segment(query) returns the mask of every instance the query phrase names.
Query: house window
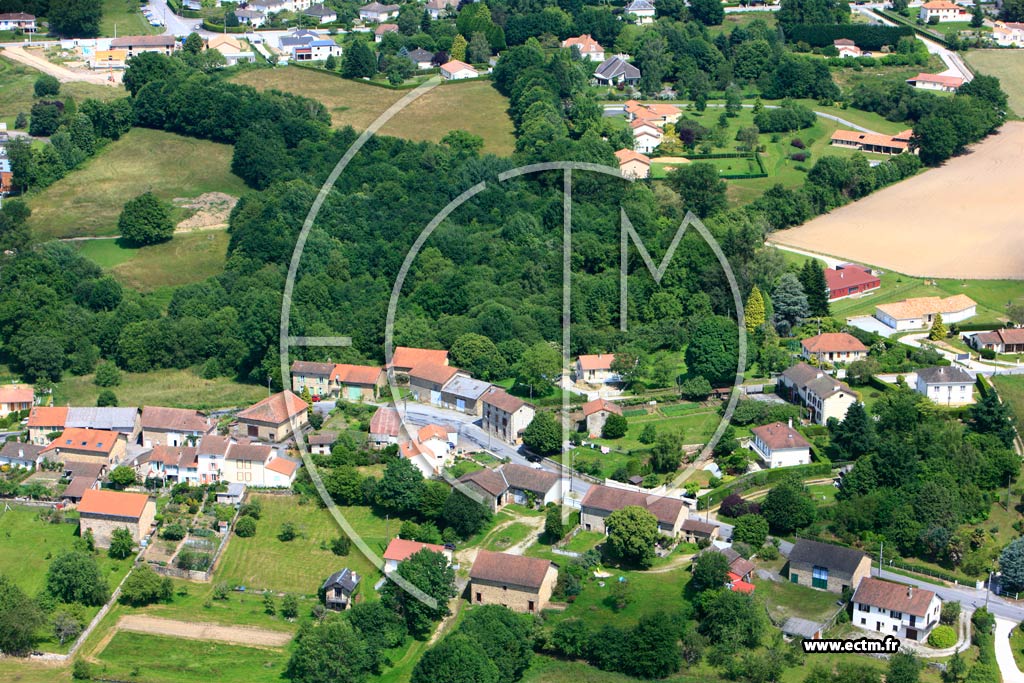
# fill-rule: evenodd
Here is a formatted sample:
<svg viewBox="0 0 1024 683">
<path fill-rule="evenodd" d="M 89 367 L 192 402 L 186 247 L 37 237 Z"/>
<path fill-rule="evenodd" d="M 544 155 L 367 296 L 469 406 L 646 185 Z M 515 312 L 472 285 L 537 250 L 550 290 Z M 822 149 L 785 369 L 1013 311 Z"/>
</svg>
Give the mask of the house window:
<svg viewBox="0 0 1024 683">
<path fill-rule="evenodd" d="M 482 595 L 480 592 L 476 592 L 476 602 L 478 603 L 482 603 Z"/>
<path fill-rule="evenodd" d="M 533 600 L 529 600 L 528 603 L 528 611 L 530 612 L 534 612 L 535 610 L 535 604 Z"/>
<path fill-rule="evenodd" d="M 793 572 L 790 577 L 791 583 L 798 584 L 799 582 L 799 578 L 797 573 Z"/>
<path fill-rule="evenodd" d="M 866 618 L 861 617 L 861 625 L 866 625 Z"/>
<path fill-rule="evenodd" d="M 814 566 L 812 569 L 812 587 L 823 589 L 827 589 L 828 585 L 828 569 L 824 567 Z"/>
<path fill-rule="evenodd" d="M 898 620 L 902 619 L 902 613 L 897 611 L 891 610 L 890 612 L 890 616 L 894 619 Z"/>
<path fill-rule="evenodd" d="M 894 632 L 898 632 L 899 628 L 898 624 L 894 624 L 892 627 L 892 631 Z"/>
</svg>

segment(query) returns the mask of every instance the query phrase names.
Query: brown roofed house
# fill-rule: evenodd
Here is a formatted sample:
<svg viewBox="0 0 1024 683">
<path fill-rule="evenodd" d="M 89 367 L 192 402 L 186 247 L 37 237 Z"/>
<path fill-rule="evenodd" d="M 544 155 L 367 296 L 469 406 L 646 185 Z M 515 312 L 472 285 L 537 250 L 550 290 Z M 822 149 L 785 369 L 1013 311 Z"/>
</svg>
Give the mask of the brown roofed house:
<svg viewBox="0 0 1024 683">
<path fill-rule="evenodd" d="M 287 390 L 273 395 L 239 412 L 236 416 L 236 431 L 238 435 L 276 443 L 285 442 L 296 432 L 300 432 L 308 425 L 308 406 L 304 400 L 292 392 Z"/>
<path fill-rule="evenodd" d="M 111 431 L 82 428 L 67 428 L 40 453 L 44 459 L 63 462 L 73 461 L 88 462 L 99 462 L 109 465 L 114 465 L 122 459 L 126 451 L 126 440 L 123 434 Z"/>
<path fill-rule="evenodd" d="M 402 431 L 402 421 L 399 413 L 394 407 L 381 407 L 372 416 L 369 427 L 369 443 L 372 448 L 382 449 L 392 444 L 397 444 Z"/>
<path fill-rule="evenodd" d="M 581 525 L 585 531 L 605 532 L 605 518 L 613 512 L 629 506 L 637 506 L 646 509 L 657 517 L 659 530 L 669 536 L 678 536 L 686 515 L 686 509 L 681 500 L 601 485 L 592 485 L 581 502 Z"/>
<path fill-rule="evenodd" d="M 90 489 L 84 492 L 78 506 L 81 534 L 91 529 L 97 547 L 109 547 L 112 534 L 117 528 L 127 528 L 137 544 L 149 534 L 156 514 L 155 502 L 145 494 Z"/>
<path fill-rule="evenodd" d="M 415 400 L 439 406 L 441 405 L 443 387 L 450 381 L 458 376 L 469 377 L 469 374 L 448 365 L 427 364 L 414 367 L 408 374 L 410 393 Z"/>
<path fill-rule="evenodd" d="M 613 380 L 613 374 L 611 370 L 611 365 L 614 360 L 614 354 L 598 354 L 580 355 L 577 359 L 575 370 L 575 379 L 589 384 L 602 384 Z"/>
<path fill-rule="evenodd" d="M 391 361 L 387 368 L 397 373 L 407 373 L 415 367 L 426 365 L 448 365 L 448 352 L 444 350 L 425 349 L 399 346 L 395 348 Z"/>
<path fill-rule="evenodd" d="M 863 359 L 867 353 L 868 349 L 860 340 L 848 333 L 838 332 L 840 333 L 824 333 L 802 340 L 801 344 L 803 357 L 809 359 L 814 358 L 820 363 L 845 363 Z"/>
<path fill-rule="evenodd" d="M 470 595 L 472 604 L 498 604 L 518 612 L 537 613 L 545 608 L 550 600 L 553 588 L 557 579 L 557 568 L 550 561 L 537 558 L 479 550 L 470 573 Z"/>
<path fill-rule="evenodd" d="M 384 573 L 389 574 L 397 569 L 398 564 L 406 560 L 413 555 L 424 550 L 441 554 L 447 558 L 449 564 L 452 560 L 452 551 L 447 549 L 443 546 L 398 538 L 394 538 L 389 543 L 382 556 L 385 562 Z"/>
<path fill-rule="evenodd" d="M 510 394 L 501 387 L 492 386 L 482 395 L 481 400 L 483 405 L 482 418 L 482 428 L 487 432 L 495 435 L 509 443 L 516 444 L 521 443 L 522 433 L 533 419 L 536 410 L 533 406 Z"/>
<path fill-rule="evenodd" d="M 302 394 L 303 390 L 308 390 L 310 396 L 329 396 L 332 392 L 331 377 L 336 365 L 328 362 L 315 362 L 296 360 L 292 364 L 290 368 L 292 391 L 297 394 Z"/>
<path fill-rule="evenodd" d="M 810 443 L 793 427 L 792 420 L 787 423 L 777 422 L 753 428 L 750 446 L 759 456 L 768 468 L 781 467 L 810 464 Z"/>
<path fill-rule="evenodd" d="M 111 49 L 125 49 L 129 57 L 146 52 L 156 52 L 170 56 L 177 48 L 179 44 L 172 35 L 147 35 L 143 36 L 123 36 L 113 39 L 110 44 Z"/>
<path fill-rule="evenodd" d="M 153 447 L 157 445 L 176 446 L 197 443 L 206 434 L 214 429 L 215 423 L 197 411 L 193 410 L 151 406 L 143 406 L 141 420 L 144 447 Z"/>
<path fill-rule="evenodd" d="M 897 637 L 918 641 L 925 640 L 939 622 L 942 602 L 934 592 L 916 587 L 869 577 L 865 577 L 860 583 L 853 598 L 854 605 L 852 623 L 857 627 Z"/>
<path fill-rule="evenodd" d="M 698 543 L 705 541 L 709 543 L 719 537 L 719 525 L 706 522 L 696 519 L 689 518 L 684 520 L 681 526 L 682 535 L 681 540 L 688 543 Z"/>
<path fill-rule="evenodd" d="M 347 364 L 336 364 L 330 375 L 331 391 L 344 400 L 352 401 L 373 400 L 379 397 L 385 388 L 387 381 L 386 374 L 382 367 Z"/>
<path fill-rule="evenodd" d="M 586 402 L 583 407 L 583 418 L 584 422 L 582 426 L 592 438 L 599 437 L 609 416 L 613 414 L 622 416 L 623 412 L 621 406 L 602 398 Z"/>
<path fill-rule="evenodd" d="M 50 434 L 61 432 L 65 429 L 69 407 L 49 407 L 39 406 L 31 409 L 28 420 L 29 435 L 31 443 L 44 446 L 48 445 L 52 439 L 48 438 Z"/>
<path fill-rule="evenodd" d="M 12 385 L 0 385 L 0 418 L 6 417 L 12 413 L 24 411 L 28 411 L 32 408 L 34 401 L 34 390 L 31 386 L 25 385 L 16 384 Z"/>
</svg>

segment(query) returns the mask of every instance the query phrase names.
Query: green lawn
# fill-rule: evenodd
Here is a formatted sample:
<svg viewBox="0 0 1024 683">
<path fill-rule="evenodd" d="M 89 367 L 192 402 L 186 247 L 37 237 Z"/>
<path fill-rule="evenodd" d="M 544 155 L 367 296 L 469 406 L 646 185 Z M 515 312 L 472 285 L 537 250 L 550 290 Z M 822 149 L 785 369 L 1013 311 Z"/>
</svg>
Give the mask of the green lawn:
<svg viewBox="0 0 1024 683">
<path fill-rule="evenodd" d="M 564 549 L 573 552 L 583 553 L 595 547 L 600 543 L 604 541 L 605 537 L 603 533 L 591 531 L 580 531 L 565 545 Z"/>
<path fill-rule="evenodd" d="M 1002 399 L 1011 407 L 1017 419 L 1018 425 L 1024 426 L 1024 375 L 997 375 L 991 378 L 993 383 Z"/>
<path fill-rule="evenodd" d="M 149 292 L 164 287 L 172 287 L 204 280 L 223 271 L 229 237 L 225 229 L 176 234 L 170 241 L 155 245 L 139 248 L 127 247 L 119 240 L 111 238 L 76 242 L 82 255 L 108 270 L 123 284 L 138 291 Z"/>
<path fill-rule="evenodd" d="M 783 580 L 777 582 L 755 578 L 756 593 L 763 597 L 768 610 L 778 624 L 791 616 L 798 617 L 821 622 L 832 616 L 838 609 L 836 602 L 839 597 L 836 594 L 793 584 Z"/>
<path fill-rule="evenodd" d="M 489 79 L 472 82 L 442 85 L 420 97 L 398 114 L 381 129 L 379 133 L 417 140 L 439 141 L 448 131 L 461 129 L 484 138 L 484 151 L 502 155 L 510 154 L 514 148 L 513 126 L 506 112 L 509 103 L 493 87 Z M 234 77 L 235 81 L 263 89 L 271 88 L 307 96 L 324 102 L 336 127 L 349 126 L 362 131 L 381 113 L 408 93 L 363 84 L 326 73 L 298 67 L 246 71 Z"/>
<path fill-rule="evenodd" d="M 149 22 L 141 12 L 141 6 L 138 0 L 102 0 L 103 10 L 100 28 L 102 36 L 144 35 L 160 33 L 163 29 L 151 26 Z"/>
<path fill-rule="evenodd" d="M 534 528 L 526 524 L 520 522 L 516 522 L 493 533 L 486 541 L 484 545 L 485 549 L 498 552 L 502 552 L 506 550 L 510 547 L 526 540 L 531 534 L 535 532 Z"/>
<path fill-rule="evenodd" d="M 33 212 L 28 225 L 41 238 L 117 235 L 117 218 L 126 201 L 149 190 L 164 200 L 182 197 L 194 197 L 207 192 L 217 191 L 238 197 L 246 189 L 242 181 L 230 172 L 232 146 L 137 127 L 104 149 L 60 181 L 38 193 L 31 194 L 27 200 Z"/>
<path fill-rule="evenodd" d="M 35 80 L 41 76 L 41 72 L 6 58 L 0 57 L 0 121 L 5 121 L 11 130 L 19 112 L 29 113 L 35 98 L 33 88 Z M 127 93 L 121 87 L 112 87 L 87 83 L 77 82 L 73 83 L 62 83 L 59 98 L 70 94 L 78 104 L 89 98 L 104 100 L 126 97 Z"/>
<path fill-rule="evenodd" d="M 208 380 L 200 377 L 194 369 L 166 369 L 143 373 L 132 373 L 122 372 L 120 385 L 112 388 L 121 405 L 157 405 L 201 409 L 247 406 L 266 397 L 267 391 L 265 386 L 242 384 L 225 377 Z M 92 383 L 93 375 L 77 376 L 66 374 L 54 391 L 54 405 L 95 405 L 101 388 Z"/>
<path fill-rule="evenodd" d="M 671 613 L 681 609 L 686 603 L 683 593 L 684 586 L 690 579 L 690 571 L 678 570 L 656 574 L 640 572 L 608 570 L 613 574 L 610 578 L 602 579 L 604 586 L 599 586 L 599 581 L 591 576 L 584 581 L 581 593 L 563 612 L 550 611 L 545 613 L 548 620 L 555 621 L 574 617 L 583 618 L 593 629 L 610 623 L 624 628 L 633 625 L 641 616 L 660 611 Z M 629 585 L 629 604 L 619 612 L 615 611 L 610 603 L 611 588 L 620 576 L 625 576 Z"/>
<path fill-rule="evenodd" d="M 266 614 L 262 595 L 255 592 L 229 592 L 227 600 L 212 600 L 216 580 L 208 583 L 190 582 L 172 579 L 174 586 L 174 594 L 171 602 L 154 604 L 139 608 L 120 607 L 125 613 L 136 613 L 171 619 L 208 622 L 230 625 L 252 626 L 264 629 L 293 632 L 297 629 L 297 624 L 289 622 L 280 616 L 270 616 Z M 300 600 L 300 616 L 307 614 L 318 601 L 314 598 L 304 598 Z M 183 589 L 187 591 L 186 596 L 179 593 Z"/>
<path fill-rule="evenodd" d="M 368 596 L 380 573 L 354 544 L 348 557 L 340 557 L 321 547 L 343 533 L 328 511 L 312 503 L 300 505 L 298 496 L 257 495 L 263 506 L 256 536 L 249 538 L 232 537 L 221 559 L 214 580 L 227 582 L 232 585 L 244 585 L 250 589 L 271 589 L 277 591 L 314 595 L 326 577 L 344 567 L 349 567 L 363 576 L 361 591 Z M 346 518 L 374 551 L 380 555 L 386 546 L 386 537 L 396 537 L 401 521 L 393 518 L 389 522 L 373 513 L 367 506 L 339 508 Z M 277 534 L 285 521 L 293 522 L 302 534 L 291 542 L 278 541 Z"/>
<path fill-rule="evenodd" d="M 1009 97 L 1009 107 L 1017 119 L 1024 115 L 1024 51 L 1018 50 L 996 49 L 972 50 L 965 55 L 965 59 L 972 70 L 988 75 L 998 77 L 1002 88 Z"/>
<path fill-rule="evenodd" d="M 179 639 L 121 631 L 115 634 L 108 644 L 99 655 L 98 677 L 114 680 L 138 680 L 147 683 L 180 683 L 217 681 L 221 683 L 255 683 L 280 681 L 288 657 L 283 650 L 246 647 L 195 640 Z"/>
<path fill-rule="evenodd" d="M 757 20 L 764 21 L 769 27 L 773 27 L 777 24 L 776 19 L 775 12 L 742 12 L 725 14 L 722 25 L 708 27 L 709 34 L 713 37 L 721 33 L 731 33 L 734 28 L 741 27 L 745 27 Z"/>
</svg>

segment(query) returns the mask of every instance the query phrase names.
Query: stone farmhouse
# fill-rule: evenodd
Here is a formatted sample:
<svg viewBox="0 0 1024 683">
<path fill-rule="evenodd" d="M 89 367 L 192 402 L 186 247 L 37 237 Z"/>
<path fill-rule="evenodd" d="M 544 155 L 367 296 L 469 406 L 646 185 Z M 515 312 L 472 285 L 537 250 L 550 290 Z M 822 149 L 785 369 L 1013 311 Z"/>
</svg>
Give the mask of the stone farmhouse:
<svg viewBox="0 0 1024 683">
<path fill-rule="evenodd" d="M 149 534 L 154 523 L 156 508 L 155 502 L 145 494 L 116 492 L 108 490 L 88 490 L 84 494 L 77 507 L 80 517 L 80 531 L 83 535 L 88 530 L 92 531 L 96 546 L 103 548 L 109 547 L 114 530 L 118 528 L 127 528 L 137 544 Z"/>
<path fill-rule="evenodd" d="M 537 558 L 480 550 L 471 569 L 469 590 L 472 604 L 499 604 L 514 611 L 533 614 L 538 613 L 546 607 L 550 599 L 558 574 L 556 566 L 550 561 Z"/>
</svg>

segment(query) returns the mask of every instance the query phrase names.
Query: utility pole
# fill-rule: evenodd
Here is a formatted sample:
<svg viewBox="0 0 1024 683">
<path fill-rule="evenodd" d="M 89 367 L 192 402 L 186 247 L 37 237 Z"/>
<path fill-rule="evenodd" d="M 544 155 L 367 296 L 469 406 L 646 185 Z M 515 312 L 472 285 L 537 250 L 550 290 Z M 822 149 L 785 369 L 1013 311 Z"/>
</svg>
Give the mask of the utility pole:
<svg viewBox="0 0 1024 683">
<path fill-rule="evenodd" d="M 883 566 L 883 554 L 884 542 L 880 542 L 879 557 L 879 572 L 878 576 L 881 578 Z"/>
<path fill-rule="evenodd" d="M 985 607 L 987 611 L 989 603 L 989 597 L 991 593 L 992 587 L 991 585 L 993 572 L 990 570 L 987 584 L 986 585 L 986 596 Z"/>
</svg>

